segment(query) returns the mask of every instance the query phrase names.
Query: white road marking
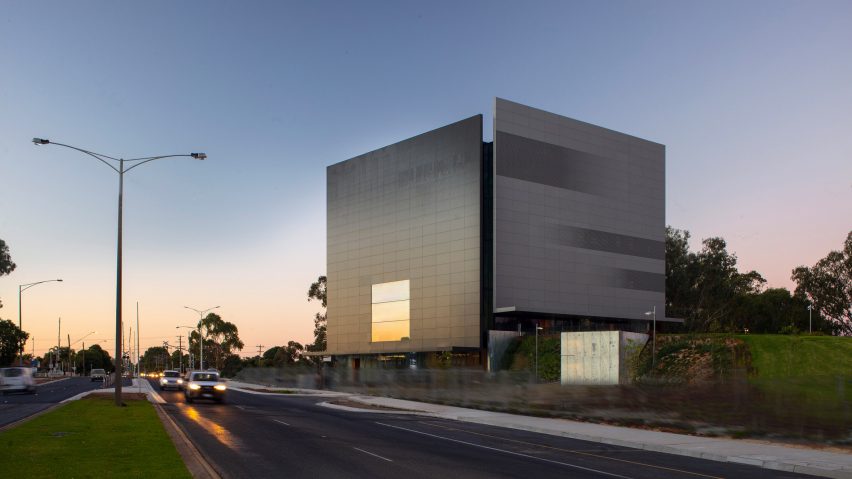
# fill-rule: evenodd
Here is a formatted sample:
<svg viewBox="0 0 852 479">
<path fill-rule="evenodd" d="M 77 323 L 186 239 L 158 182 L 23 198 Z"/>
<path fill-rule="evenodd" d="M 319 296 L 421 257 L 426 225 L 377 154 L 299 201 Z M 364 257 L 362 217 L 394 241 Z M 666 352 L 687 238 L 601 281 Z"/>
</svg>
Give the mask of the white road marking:
<svg viewBox="0 0 852 479">
<path fill-rule="evenodd" d="M 278 423 L 282 424 L 286 426 L 290 426 L 291 425 L 287 423 L 276 419 L 274 419 L 272 420 Z"/>
<path fill-rule="evenodd" d="M 378 458 L 384 460 L 388 462 L 393 462 L 392 460 L 376 454 L 370 452 L 356 447 L 353 447 L 353 449 L 357 450 L 364 453 Z"/>
<path fill-rule="evenodd" d="M 451 438 L 415 430 L 378 422 L 376 424 L 427 436 L 480 448 L 504 453 L 527 458 L 560 465 L 596 473 L 612 477 L 624 479 L 631 479 L 629 477 L 594 469 L 563 462 L 543 458 L 516 452 L 473 443 Z"/>
</svg>

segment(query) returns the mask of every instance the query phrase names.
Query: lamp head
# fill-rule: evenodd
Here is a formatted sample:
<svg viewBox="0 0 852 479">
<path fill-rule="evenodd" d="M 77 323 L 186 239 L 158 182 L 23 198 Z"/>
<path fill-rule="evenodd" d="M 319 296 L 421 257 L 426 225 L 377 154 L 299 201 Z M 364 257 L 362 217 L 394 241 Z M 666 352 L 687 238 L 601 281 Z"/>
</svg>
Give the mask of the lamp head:
<svg viewBox="0 0 852 479">
<path fill-rule="evenodd" d="M 200 160 L 204 160 L 208 157 L 207 156 L 205 153 L 198 152 L 193 152 L 195 153 L 191 153 L 190 156 L 196 159 Z"/>
<path fill-rule="evenodd" d="M 649 312 L 645 312 L 644 315 L 649 316 L 651 316 L 653 313 L 653 311 L 647 311 Z"/>
<path fill-rule="evenodd" d="M 62 282 L 63 282 L 63 279 L 58 279 L 55 281 Z"/>
<path fill-rule="evenodd" d="M 40 138 L 33 138 L 32 141 L 34 144 L 39 145 L 49 144 L 50 142 L 49 140 Z"/>
</svg>

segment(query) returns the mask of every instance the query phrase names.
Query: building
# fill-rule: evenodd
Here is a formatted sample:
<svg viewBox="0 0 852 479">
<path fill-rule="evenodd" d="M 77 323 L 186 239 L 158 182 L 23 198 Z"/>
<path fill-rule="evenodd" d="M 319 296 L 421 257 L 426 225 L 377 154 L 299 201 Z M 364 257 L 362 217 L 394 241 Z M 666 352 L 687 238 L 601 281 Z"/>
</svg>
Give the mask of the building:
<svg viewBox="0 0 852 479">
<path fill-rule="evenodd" d="M 493 142 L 484 142 L 481 114 L 327 167 L 328 352 L 351 367 L 429 365 L 450 353 L 455 364 L 486 366 L 488 349 L 512 331 L 533 331 L 537 326 L 549 331 L 613 330 L 647 331 L 650 318 L 645 313 L 655 307 L 658 321 L 665 317 L 665 146 L 498 98 L 494 110 Z"/>
</svg>

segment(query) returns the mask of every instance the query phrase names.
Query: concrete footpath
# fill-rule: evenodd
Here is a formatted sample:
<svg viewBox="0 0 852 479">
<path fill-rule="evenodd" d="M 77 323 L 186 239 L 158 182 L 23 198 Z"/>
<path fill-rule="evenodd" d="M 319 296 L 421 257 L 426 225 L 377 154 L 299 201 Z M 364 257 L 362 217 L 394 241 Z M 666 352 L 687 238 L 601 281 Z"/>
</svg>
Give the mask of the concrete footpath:
<svg viewBox="0 0 852 479">
<path fill-rule="evenodd" d="M 397 409 L 396 414 L 414 414 L 528 431 L 589 441 L 724 462 L 740 463 L 775 470 L 794 472 L 832 478 L 852 478 L 852 454 L 801 447 L 796 447 L 764 441 L 701 437 L 549 418 L 542 418 L 478 410 L 382 397 L 368 396 L 327 391 L 285 388 L 295 394 L 345 398 L 349 401 L 375 407 Z M 245 392 L 259 393 L 251 390 L 274 390 L 283 388 L 229 381 L 229 387 Z M 336 405 L 326 401 L 326 406 L 349 410 L 373 413 L 378 411 Z"/>
</svg>

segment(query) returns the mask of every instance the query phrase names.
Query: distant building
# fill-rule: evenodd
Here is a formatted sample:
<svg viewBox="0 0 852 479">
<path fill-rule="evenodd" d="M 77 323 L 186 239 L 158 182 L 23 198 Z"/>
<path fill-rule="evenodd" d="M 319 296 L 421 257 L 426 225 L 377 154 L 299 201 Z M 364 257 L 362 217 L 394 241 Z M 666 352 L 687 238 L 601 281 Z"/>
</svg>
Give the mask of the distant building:
<svg viewBox="0 0 852 479">
<path fill-rule="evenodd" d="M 495 102 L 493 142 L 484 142 L 481 114 L 327 167 L 328 352 L 351 367 L 430 366 L 449 351 L 456 365 L 486 365 L 489 345 L 513 331 L 533 331 L 537 324 L 547 332 L 601 330 L 647 331 L 650 318 L 644 313 L 656 307 L 658 321 L 665 318 L 665 146 L 498 98 Z"/>
</svg>

